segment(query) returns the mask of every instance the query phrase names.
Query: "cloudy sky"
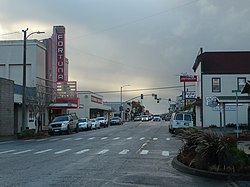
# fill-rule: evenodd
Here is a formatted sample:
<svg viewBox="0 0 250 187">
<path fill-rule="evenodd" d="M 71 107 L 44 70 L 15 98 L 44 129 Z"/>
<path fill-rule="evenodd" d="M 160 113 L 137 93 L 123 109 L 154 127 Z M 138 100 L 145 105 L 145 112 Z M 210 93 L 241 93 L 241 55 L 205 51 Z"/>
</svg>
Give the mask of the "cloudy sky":
<svg viewBox="0 0 250 187">
<path fill-rule="evenodd" d="M 158 104 L 149 96 L 144 97 L 143 103 L 147 109 L 154 113 L 161 113 L 167 111 L 168 103 L 166 99 L 170 98 L 175 99 L 176 95 L 181 95 L 181 88 L 170 88 L 183 85 L 179 82 L 179 74 L 186 72 L 193 75 L 192 66 L 200 47 L 207 51 L 249 50 L 250 36 L 250 0 L 129 0 L 20 0 L 0 0 L 0 40 L 17 39 L 23 39 L 22 29 L 29 28 L 29 32 L 36 31 L 46 31 L 43 36 L 34 35 L 30 38 L 42 39 L 51 37 L 53 26 L 62 25 L 66 27 L 66 55 L 70 61 L 69 70 L 69 80 L 78 80 L 78 90 L 84 91 L 88 90 L 101 93 L 106 101 L 120 101 L 120 87 L 126 85 L 131 85 L 123 87 L 123 101 L 142 94 L 149 95 L 153 93 L 164 99 Z M 102 93 L 110 91 L 118 91 L 114 93 Z M 151 89 L 152 88 L 166 88 L 164 89 Z M 188 89 L 193 90 L 194 86 Z"/>
</svg>

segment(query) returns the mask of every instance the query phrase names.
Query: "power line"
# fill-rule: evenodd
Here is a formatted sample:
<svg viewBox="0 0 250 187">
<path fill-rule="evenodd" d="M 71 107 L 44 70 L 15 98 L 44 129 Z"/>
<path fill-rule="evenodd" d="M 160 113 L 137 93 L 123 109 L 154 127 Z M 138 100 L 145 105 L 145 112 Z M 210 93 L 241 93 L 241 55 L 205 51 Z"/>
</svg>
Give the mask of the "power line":
<svg viewBox="0 0 250 187">
<path fill-rule="evenodd" d="M 0 36 L 3 36 L 15 34 L 20 34 L 22 32 L 17 32 L 19 31 L 15 32 L 12 32 L 8 33 L 0 34 Z"/>
<path fill-rule="evenodd" d="M 132 92 L 145 91 L 156 90 L 171 89 L 179 88 L 183 88 L 183 85 L 179 86 L 175 86 L 161 87 L 149 88 L 133 89 L 123 90 L 123 92 Z M 120 93 L 120 89 L 119 91 L 117 90 L 115 91 L 101 91 L 93 92 L 91 93 L 103 94 L 118 93 Z M 186 85 L 186 87 L 192 87 L 196 85 L 194 85 Z M 86 93 L 86 91 L 78 91 L 78 93 Z"/>
</svg>

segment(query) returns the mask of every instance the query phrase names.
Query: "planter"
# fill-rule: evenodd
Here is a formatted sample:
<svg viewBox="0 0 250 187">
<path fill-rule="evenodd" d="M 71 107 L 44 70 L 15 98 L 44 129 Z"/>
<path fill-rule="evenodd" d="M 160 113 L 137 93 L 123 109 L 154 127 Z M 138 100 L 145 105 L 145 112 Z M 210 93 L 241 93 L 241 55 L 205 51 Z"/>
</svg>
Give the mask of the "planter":
<svg viewBox="0 0 250 187">
<path fill-rule="evenodd" d="M 234 173 L 230 173 L 214 172 L 203 170 L 198 169 L 190 167 L 178 161 L 177 157 L 175 157 L 172 161 L 172 165 L 176 170 L 189 174 L 198 176 L 205 177 L 222 180 L 229 180 L 227 179 L 237 180 L 250 181 L 250 173 L 248 174 Z"/>
</svg>

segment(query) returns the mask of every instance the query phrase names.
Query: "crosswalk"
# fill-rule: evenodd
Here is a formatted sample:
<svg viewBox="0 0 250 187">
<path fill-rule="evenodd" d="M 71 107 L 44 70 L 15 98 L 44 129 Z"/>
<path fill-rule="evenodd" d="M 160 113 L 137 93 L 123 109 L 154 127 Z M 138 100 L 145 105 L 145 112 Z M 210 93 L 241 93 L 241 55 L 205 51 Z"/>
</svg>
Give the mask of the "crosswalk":
<svg viewBox="0 0 250 187">
<path fill-rule="evenodd" d="M 63 141 L 87 141 L 85 140 L 92 141 L 96 140 L 105 141 L 109 140 L 116 141 L 129 141 L 134 140 L 139 141 L 143 144 L 142 145 L 140 149 L 136 151 L 136 150 L 125 149 L 112 151 L 113 150 L 107 149 L 97 150 L 96 148 L 90 149 L 84 149 L 80 150 L 70 149 L 71 148 L 66 149 L 58 150 L 58 148 L 54 148 L 52 144 L 47 144 L 51 146 L 52 147 L 45 147 L 47 148 L 42 150 L 30 149 L 21 150 L 15 149 L 6 149 L 8 148 L 1 149 L 1 146 L 0 149 L 0 156 L 9 155 L 20 155 L 31 154 L 35 155 L 48 154 L 60 155 L 65 154 L 69 154 L 80 155 L 88 153 L 96 155 L 103 155 L 112 153 L 113 154 L 123 155 L 136 154 L 143 156 L 144 155 L 153 155 L 157 154 L 163 156 L 163 157 L 167 157 L 171 156 L 170 152 L 166 150 L 157 151 L 149 150 L 148 150 L 144 147 L 151 141 L 155 143 L 158 141 L 169 141 L 172 139 L 168 137 L 148 137 L 150 138 L 144 137 L 115 137 L 107 137 L 109 136 L 98 137 L 92 136 L 94 137 L 69 137 L 65 138 L 61 137 L 52 137 L 40 139 L 36 139 L 22 140 L 25 142 L 37 142 L 40 144 L 39 142 L 43 143 L 47 141 L 48 142 Z M 12 143 L 15 141 L 8 141 L 8 143 Z M 5 146 L 7 144 L 1 143 Z"/>
<path fill-rule="evenodd" d="M 127 149 L 124 149 L 116 152 L 112 151 L 109 149 L 104 149 L 97 151 L 99 150 L 93 149 L 94 150 L 88 149 L 77 150 L 68 149 L 64 149 L 55 151 L 54 149 L 50 148 L 51 149 L 37 150 L 32 149 L 20 150 L 8 150 L 2 151 L 1 150 L 0 155 L 24 155 L 30 153 L 34 155 L 39 155 L 46 154 L 51 153 L 49 154 L 59 155 L 68 153 L 76 155 L 81 155 L 88 152 L 93 152 L 90 154 L 97 155 L 102 155 L 107 154 L 110 152 L 120 155 L 127 155 L 130 153 L 132 154 L 131 150 Z M 145 150 L 139 150 L 141 151 L 137 153 L 137 152 L 134 154 L 144 155 L 148 155 L 152 154 L 154 155 L 156 154 L 155 151 Z M 158 151 L 157 155 L 158 154 L 164 157 L 168 157 L 170 156 L 170 152 L 168 151 Z"/>
</svg>

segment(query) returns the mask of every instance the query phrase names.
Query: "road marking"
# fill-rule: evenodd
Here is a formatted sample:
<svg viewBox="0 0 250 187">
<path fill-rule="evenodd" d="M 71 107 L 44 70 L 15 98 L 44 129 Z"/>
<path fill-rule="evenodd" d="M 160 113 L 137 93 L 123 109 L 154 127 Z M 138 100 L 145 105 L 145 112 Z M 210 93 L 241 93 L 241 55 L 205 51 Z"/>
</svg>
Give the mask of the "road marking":
<svg viewBox="0 0 250 187">
<path fill-rule="evenodd" d="M 166 138 L 167 141 L 171 140 L 169 139 L 171 138 Z"/>
<path fill-rule="evenodd" d="M 91 149 L 85 149 L 80 151 L 79 151 L 74 154 L 82 154 L 89 151 Z"/>
<path fill-rule="evenodd" d="M 88 138 L 88 140 L 92 140 L 96 138 L 94 137 L 90 137 L 92 138 Z"/>
<path fill-rule="evenodd" d="M 169 156 L 169 151 L 162 151 L 162 156 Z"/>
<path fill-rule="evenodd" d="M 131 140 L 132 138 L 133 137 L 128 137 L 127 140 Z"/>
<path fill-rule="evenodd" d="M 64 150 L 60 150 L 62 151 L 55 152 L 55 154 L 59 154 L 67 152 L 71 150 L 72 149 L 66 149 Z"/>
<path fill-rule="evenodd" d="M 29 142 L 34 141 L 34 139 L 30 139 L 28 140 L 24 140 L 25 142 Z"/>
<path fill-rule="evenodd" d="M 154 141 L 158 140 L 158 138 L 153 138 Z"/>
<path fill-rule="evenodd" d="M 73 138 L 64 138 L 66 139 L 62 139 L 65 141 L 71 140 Z"/>
<path fill-rule="evenodd" d="M 7 150 L 9 151 L 4 151 L 0 152 L 0 154 L 8 153 L 16 151 L 14 150 Z"/>
<path fill-rule="evenodd" d="M 30 148 L 29 150 L 19 151 L 21 152 L 11 153 L 15 155 L 25 153 L 32 151 Z"/>
<path fill-rule="evenodd" d="M 140 140 L 144 140 L 145 138 L 146 137 L 142 137 L 141 139 L 140 137 Z"/>
<path fill-rule="evenodd" d="M 140 153 L 140 154 L 145 155 L 147 155 L 149 151 L 147 150 L 142 150 Z"/>
<path fill-rule="evenodd" d="M 104 154 L 110 150 L 107 149 L 105 149 L 101 151 L 96 154 Z"/>
<path fill-rule="evenodd" d="M 13 141 L 7 141 L 3 142 L 0 142 L 0 144 L 5 144 L 15 142 Z"/>
<path fill-rule="evenodd" d="M 56 141 L 60 139 L 58 138 L 54 138 L 52 139 L 48 140 L 50 141 Z"/>
<path fill-rule="evenodd" d="M 82 138 L 77 138 L 73 140 L 75 140 L 76 141 L 84 139 Z"/>
<path fill-rule="evenodd" d="M 33 153 L 35 154 L 39 154 L 51 151 L 53 149 L 47 149 L 45 150 L 40 151 Z"/>
<path fill-rule="evenodd" d="M 101 138 L 101 140 L 104 140 L 108 138 L 109 137 L 105 137 Z"/>
<path fill-rule="evenodd" d="M 113 138 L 113 140 L 117 140 L 121 138 L 119 137 L 115 137 L 117 138 Z"/>
<path fill-rule="evenodd" d="M 121 154 L 123 155 L 128 153 L 130 151 L 126 149 L 118 153 Z"/>
<path fill-rule="evenodd" d="M 48 139 L 37 139 L 39 140 L 35 140 L 38 142 L 44 141 Z"/>
</svg>

